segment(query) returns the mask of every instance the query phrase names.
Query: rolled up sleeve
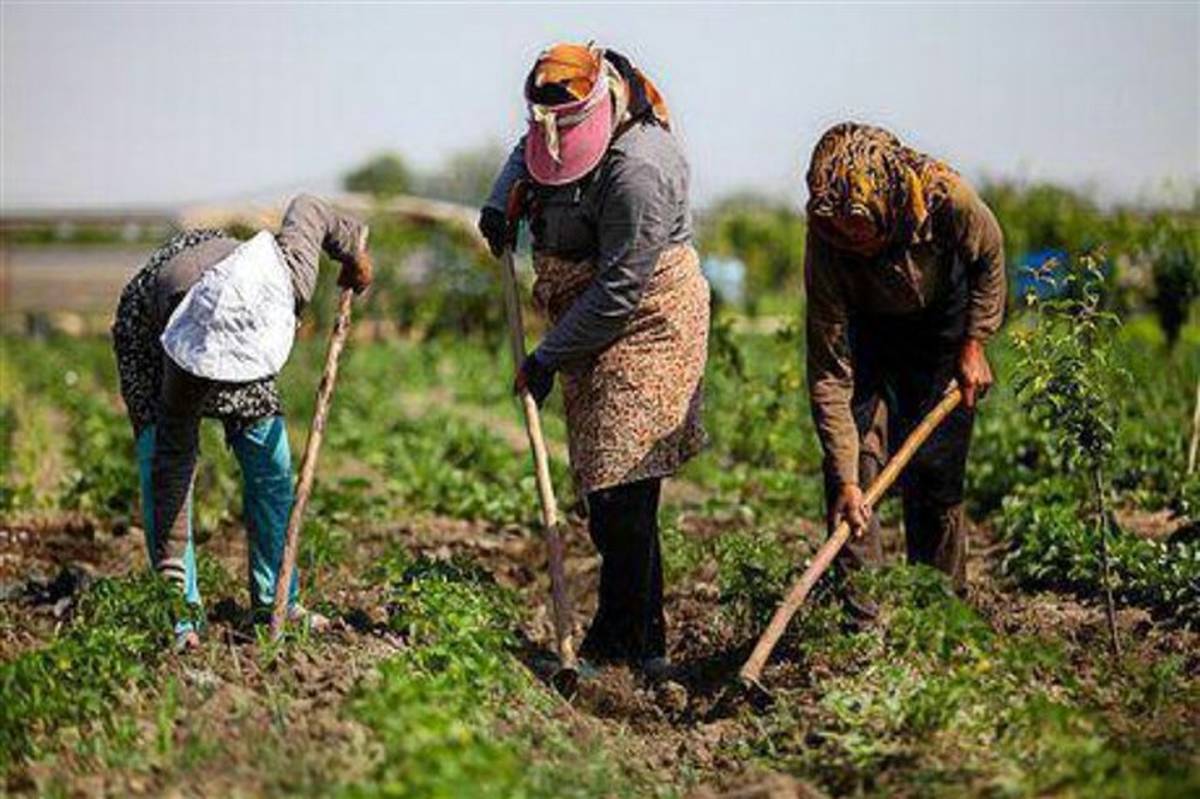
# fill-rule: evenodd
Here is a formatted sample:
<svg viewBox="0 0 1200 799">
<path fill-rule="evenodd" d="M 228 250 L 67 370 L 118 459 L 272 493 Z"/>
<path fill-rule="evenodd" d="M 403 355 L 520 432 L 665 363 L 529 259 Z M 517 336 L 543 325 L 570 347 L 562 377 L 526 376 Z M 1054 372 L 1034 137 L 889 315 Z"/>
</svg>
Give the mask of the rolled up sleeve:
<svg viewBox="0 0 1200 799">
<path fill-rule="evenodd" d="M 826 472 L 841 485 L 858 482 L 859 439 L 851 408 L 854 380 L 852 362 L 849 351 L 847 306 L 842 288 L 834 271 L 836 265 L 827 246 L 810 230 L 807 235 L 805 263 L 807 357 L 807 374 L 811 408 L 814 422 L 824 452 Z"/>
<path fill-rule="evenodd" d="M 619 336 L 638 305 L 659 256 L 668 244 L 669 234 L 663 178 L 656 166 L 646 162 L 623 159 L 614 166 L 601 202 L 598 223 L 598 253 L 595 278 L 542 341 L 537 350 L 538 359 L 553 366 L 590 356 L 608 346 Z"/>
</svg>

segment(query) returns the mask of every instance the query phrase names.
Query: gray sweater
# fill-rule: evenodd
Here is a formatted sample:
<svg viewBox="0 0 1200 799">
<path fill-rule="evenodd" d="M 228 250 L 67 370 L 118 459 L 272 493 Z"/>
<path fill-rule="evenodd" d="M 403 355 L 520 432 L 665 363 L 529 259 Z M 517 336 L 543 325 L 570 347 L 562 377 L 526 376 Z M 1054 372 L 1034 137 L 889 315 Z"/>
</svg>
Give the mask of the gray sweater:
<svg viewBox="0 0 1200 799">
<path fill-rule="evenodd" d="M 575 260 L 592 260 L 595 279 L 541 342 L 536 351 L 537 358 L 554 367 L 594 355 L 617 339 L 639 302 L 660 254 L 671 245 L 686 243 L 693 239 L 689 195 L 690 170 L 677 139 L 667 130 L 649 121 L 638 122 L 613 141 L 598 168 L 578 182 L 561 187 L 535 186 L 537 216 L 531 220 L 535 251 Z M 487 205 L 503 210 L 509 189 L 516 180 L 527 176 L 523 158 L 524 138 L 515 147 L 496 180 Z"/>
</svg>

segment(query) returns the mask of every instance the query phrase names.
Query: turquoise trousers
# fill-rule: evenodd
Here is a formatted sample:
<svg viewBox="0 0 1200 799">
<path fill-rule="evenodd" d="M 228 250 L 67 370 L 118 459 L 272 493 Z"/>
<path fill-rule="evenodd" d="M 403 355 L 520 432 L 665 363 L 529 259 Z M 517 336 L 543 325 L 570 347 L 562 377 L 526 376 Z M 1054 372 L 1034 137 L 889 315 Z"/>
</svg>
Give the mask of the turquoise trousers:
<svg viewBox="0 0 1200 799">
<path fill-rule="evenodd" d="M 244 521 L 248 538 L 248 578 L 251 603 L 255 609 L 267 609 L 273 604 L 277 575 L 282 561 L 287 525 L 293 501 L 293 479 L 290 451 L 283 417 L 275 416 L 260 421 L 244 429 L 227 434 L 227 442 L 235 454 L 242 472 Z M 146 541 L 152 567 L 156 544 L 154 519 L 153 470 L 156 428 L 152 425 L 142 430 L 137 441 L 137 450 Z M 192 498 L 190 488 L 185 511 L 187 518 L 187 543 L 183 558 L 185 575 L 184 588 L 186 602 L 195 605 L 202 604 L 198 585 L 194 542 L 192 538 Z M 288 601 L 294 605 L 298 594 L 299 579 L 298 570 L 293 572 Z"/>
</svg>

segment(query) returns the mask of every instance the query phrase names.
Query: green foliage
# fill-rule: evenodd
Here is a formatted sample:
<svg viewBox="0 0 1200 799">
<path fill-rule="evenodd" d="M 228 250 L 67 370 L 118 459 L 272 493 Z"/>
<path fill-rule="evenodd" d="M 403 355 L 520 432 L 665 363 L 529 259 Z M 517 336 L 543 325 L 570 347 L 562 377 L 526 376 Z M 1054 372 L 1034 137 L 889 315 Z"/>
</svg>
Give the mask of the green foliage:
<svg viewBox="0 0 1200 799">
<path fill-rule="evenodd" d="M 60 494 L 53 499 L 57 507 L 99 517 L 137 519 L 139 483 L 133 433 L 117 393 L 115 362 L 109 345 L 105 340 L 57 337 L 44 341 L 21 340 L 16 345 L 3 347 L 4 369 L 19 376 L 20 389 L 27 398 L 66 416 L 60 434 L 65 435 L 67 462 L 61 480 Z M 231 511 L 239 494 L 219 425 L 202 425 L 203 450 L 210 457 L 202 458 L 196 480 L 198 528 L 211 529 L 234 516 Z M 17 423 L 29 423 L 34 417 L 25 415 Z"/>
<path fill-rule="evenodd" d="M 609 795 L 645 792 L 600 752 L 585 750 L 568 736 L 566 729 L 548 715 L 547 699 L 509 654 L 516 644 L 512 631 L 517 616 L 515 597 L 496 586 L 489 576 L 468 561 L 415 559 L 398 550 L 382 565 L 381 572 L 392 577 L 394 588 L 390 625 L 405 637 L 407 648 L 381 666 L 377 677 L 362 687 L 351 707 L 353 714 L 377 735 L 381 751 L 368 778 L 342 788 L 344 796 L 437 797 L 544 797 Z"/>
<path fill-rule="evenodd" d="M 452 153 L 433 171 L 417 176 L 418 195 L 474 206 L 479 206 L 486 200 L 498 171 L 509 154 L 509 150 L 494 143 Z"/>
<path fill-rule="evenodd" d="M 388 334 L 400 331 L 419 337 L 495 335 L 498 341 L 505 327 L 503 303 L 497 301 L 500 291 L 498 263 L 479 249 L 465 230 L 433 225 L 417 225 L 380 210 L 370 215 L 371 249 L 376 265 L 374 282 L 370 291 L 355 303 L 354 319 L 380 322 Z M 316 329 L 329 329 L 335 309 L 337 265 L 326 261 L 320 271 L 317 290 L 305 316 Z"/>
<path fill-rule="evenodd" d="M 764 626 L 778 605 L 797 572 L 797 553 L 789 551 L 774 536 L 761 531 L 728 533 L 715 539 L 713 548 L 718 570 L 718 583 L 721 604 L 738 628 L 748 635 L 753 635 Z"/>
<path fill-rule="evenodd" d="M 1010 182 L 993 182 L 981 186 L 980 195 L 1002 223 L 1009 259 L 1014 262 L 1026 253 L 1043 250 L 1090 251 L 1109 239 L 1105 235 L 1104 218 L 1094 203 L 1075 191 L 1051 184 L 1035 184 L 1026 186 Z"/>
<path fill-rule="evenodd" d="M 376 155 L 360 166 L 348 173 L 343 180 L 343 186 L 347 191 L 367 193 L 380 197 L 386 197 L 407 193 L 412 185 L 413 181 L 412 173 L 404 160 L 399 154 L 390 152 Z"/>
<path fill-rule="evenodd" d="M 748 748 L 773 768 L 781 767 L 817 782 L 832 795 L 1011 796 L 1041 795 L 1139 797 L 1181 795 L 1200 784 L 1200 774 L 1172 751 L 1172 736 L 1183 733 L 1177 722 L 1159 719 L 1155 704 L 1162 695 L 1195 696 L 1195 688 L 1181 678 L 1178 663 L 1146 668 L 1133 663 L 1094 676 L 1079 676 L 1058 642 L 995 632 L 987 621 L 953 594 L 945 576 L 925 567 L 899 567 L 863 574 L 863 587 L 881 606 L 885 622 L 854 633 L 841 630 L 829 613 L 811 612 L 798 636 L 803 670 L 812 675 L 813 685 L 783 696 L 763 722 L 762 733 Z M 1125 717 L 1158 726 L 1150 736 L 1109 724 L 1102 713 L 1118 702 Z"/>
<path fill-rule="evenodd" d="M 815 436 L 800 432 L 808 428 L 809 410 L 803 374 L 804 335 L 796 325 L 786 325 L 770 336 L 735 332 L 728 318 L 718 318 L 711 333 L 711 354 L 706 375 L 706 427 L 712 440 L 709 454 L 688 466 L 684 475 L 715 492 L 715 504 L 738 507 L 761 519 L 823 516 L 821 453 Z"/>
<path fill-rule="evenodd" d="M 1196 299 L 1200 294 L 1200 227 L 1193 221 L 1188 222 L 1171 219 L 1160 219 L 1155 226 L 1150 244 L 1154 290 L 1150 302 L 1156 313 L 1170 348 L 1174 348 L 1182 328 Z"/>
<path fill-rule="evenodd" d="M 757 197 L 734 197 L 719 205 L 708 214 L 702 227 L 701 246 L 704 251 L 740 259 L 746 265 L 746 296 L 749 310 L 753 315 L 759 303 L 768 293 L 786 290 L 794 291 L 800 288 L 805 247 L 806 227 L 802 217 L 786 204 Z"/>
<path fill-rule="evenodd" d="M 71 469 L 64 475 L 63 494 L 60 501 L 64 508 L 95 514 L 128 515 L 132 512 L 137 487 L 136 464 L 133 452 L 134 443 L 129 423 L 122 411 L 100 387 L 113 373 L 104 365 L 112 361 L 111 355 L 96 345 L 102 342 L 55 339 L 51 343 L 22 342 L 21 346 L 4 347 L 7 369 L 17 374 L 26 392 L 54 405 L 68 416 L 66 432 Z"/>
<path fill-rule="evenodd" d="M 1055 299 L 1041 300 L 1032 291 L 1025 300 L 1034 315 L 1033 324 L 1013 337 L 1019 355 L 1017 395 L 1035 420 L 1052 431 L 1063 449 L 1068 464 L 1091 471 L 1106 469 L 1113 455 L 1119 409 L 1114 399 L 1129 376 L 1114 358 L 1113 335 L 1120 319 L 1102 309 L 1103 272 L 1098 260 L 1091 256 L 1085 256 L 1069 266 L 1064 277 L 1058 278 L 1052 272 L 1053 265 L 1036 270 L 1037 279 L 1063 293 Z"/>
<path fill-rule="evenodd" d="M 537 502 L 528 458 L 514 452 L 510 446 L 477 426 L 457 418 L 435 414 L 421 419 L 396 419 L 383 431 L 385 436 L 367 461 L 387 475 L 386 489 L 395 502 L 431 513 L 469 519 L 484 518 L 496 523 L 530 521 L 536 514 Z M 562 468 L 559 464 L 559 483 L 563 481 Z"/>
<path fill-rule="evenodd" d="M 1076 508 L 1079 490 L 1061 478 L 1026 488 L 1004 501 L 1001 531 L 1014 545 L 1004 561 L 1004 571 L 1028 587 L 1072 592 L 1091 597 L 1103 588 L 1097 526 L 1081 519 Z M 1114 526 L 1109 542 L 1113 594 L 1125 603 L 1144 607 L 1184 625 L 1200 627 L 1200 541 L 1173 540 L 1157 541 L 1122 532 Z"/>
<path fill-rule="evenodd" d="M 46 223 L 28 223 L 16 228 L 6 229 L 3 234 L 4 244 L 25 246 L 40 245 L 110 246 L 142 244 L 156 244 L 168 238 L 176 232 L 173 220 L 162 219 L 123 225 L 110 224 Z"/>
<path fill-rule="evenodd" d="M 5 697 L 0 706 L 0 766 L 36 753 L 39 740 L 62 727 L 92 722 L 111 726 L 113 702 L 122 690 L 151 681 L 161 654 L 171 646 L 173 622 L 189 613 L 177 590 L 151 574 L 136 577 L 100 580 L 83 595 L 70 626 L 45 647 L 27 652 L 0 665 L 0 693 Z"/>
<path fill-rule="evenodd" d="M 1114 654 L 1119 650 L 1109 552 L 1108 477 L 1115 447 L 1119 408 L 1114 398 L 1129 374 L 1115 361 L 1112 331 L 1120 325 L 1118 317 L 1101 309 L 1104 275 L 1098 261 L 1089 254 L 1070 266 L 1059 286 L 1056 278 L 1048 273 L 1038 275 L 1039 281 L 1051 283 L 1055 298 L 1039 302 L 1037 293 L 1031 290 L 1026 303 L 1034 308 L 1035 326 L 1015 338 L 1020 360 L 1017 394 L 1034 419 L 1049 430 L 1064 450 L 1066 463 L 1085 473 L 1095 507 L 1096 542 Z"/>
</svg>

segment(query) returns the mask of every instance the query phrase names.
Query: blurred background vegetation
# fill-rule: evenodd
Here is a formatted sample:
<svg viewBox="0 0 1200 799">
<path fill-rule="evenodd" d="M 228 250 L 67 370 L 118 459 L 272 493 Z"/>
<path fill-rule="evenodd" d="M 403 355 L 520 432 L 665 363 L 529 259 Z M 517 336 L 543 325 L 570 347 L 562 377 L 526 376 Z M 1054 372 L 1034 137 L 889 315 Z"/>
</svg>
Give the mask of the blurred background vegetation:
<svg viewBox="0 0 1200 799">
<path fill-rule="evenodd" d="M 503 324 L 496 266 L 470 228 L 475 209 L 481 204 L 508 149 L 494 141 L 453 154 L 434 169 L 416 169 L 398 151 L 372 154 L 343 177 L 342 188 L 368 211 L 379 271 L 377 283 L 359 311 L 368 335 L 430 336 L 495 334 Z M 1125 316 L 1148 314 L 1156 320 L 1163 342 L 1172 348 L 1192 316 L 1200 290 L 1200 188 L 1188 207 L 1099 206 L 1082 190 L 1045 183 L 986 179 L 977 187 L 998 218 L 1005 233 L 1013 309 L 1029 287 L 1023 268 L 1101 248 L 1107 277 L 1105 305 Z M 797 315 L 801 307 L 806 225 L 797 201 L 746 190 L 719 198 L 696 212 L 697 242 L 719 304 L 765 325 Z M 47 246 L 72 247 L 73 256 L 120 244 L 131 252 L 117 283 L 92 294 L 112 293 L 111 302 L 91 308 L 100 316 L 110 311 L 124 277 L 137 266 L 138 256 L 184 223 L 170 216 L 148 216 L 130 223 L 103 219 L 4 226 L 1 243 L 7 253 Z M 54 327 L 44 317 L 46 308 L 28 309 L 13 301 L 12 274 L 0 282 L 6 330 Z M 396 212 L 395 202 L 408 196 L 463 206 L 453 224 L 433 223 Z M 221 224 L 241 237 L 264 225 L 263 219 L 232 219 Z M 325 322 L 330 310 L 314 305 L 315 327 Z"/>
</svg>

